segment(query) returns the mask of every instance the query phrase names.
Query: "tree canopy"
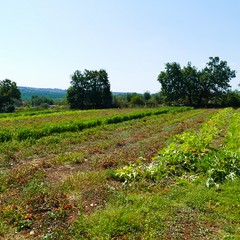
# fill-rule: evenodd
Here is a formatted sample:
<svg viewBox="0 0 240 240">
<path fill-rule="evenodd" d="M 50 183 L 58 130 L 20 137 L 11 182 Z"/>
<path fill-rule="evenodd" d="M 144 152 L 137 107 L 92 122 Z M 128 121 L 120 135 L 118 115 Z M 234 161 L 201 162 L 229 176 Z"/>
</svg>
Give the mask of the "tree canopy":
<svg viewBox="0 0 240 240">
<path fill-rule="evenodd" d="M 15 110 L 14 104 L 17 100 L 21 100 L 21 93 L 19 89 L 17 87 L 16 83 L 8 79 L 6 79 L 1 81 L 0 82 L 0 112 L 11 112 Z"/>
<path fill-rule="evenodd" d="M 75 109 L 93 109 L 106 108 L 111 107 L 112 103 L 112 94 L 110 90 L 110 83 L 108 79 L 108 75 L 106 71 L 102 69 L 98 71 L 94 70 L 84 70 L 83 74 L 80 70 L 75 71 L 71 78 L 72 78 L 70 87 L 67 91 L 67 98 L 69 105 L 70 103 L 70 108 Z"/>
<path fill-rule="evenodd" d="M 46 97 L 42 97 L 33 95 L 30 101 L 32 106 L 35 107 L 42 106 L 46 106 L 53 105 L 54 103 L 53 99 L 48 98 Z"/>
<path fill-rule="evenodd" d="M 209 61 L 203 69 L 199 70 L 190 63 L 185 67 L 182 68 L 179 64 L 175 62 L 171 63 L 167 63 L 165 67 L 165 71 L 160 72 L 158 76 L 158 80 L 162 87 L 162 94 L 164 98 L 167 103 L 172 103 L 174 102 L 186 104 L 193 106 L 204 106 L 208 104 L 212 101 L 223 96 L 227 91 L 230 88 L 229 81 L 236 76 L 236 72 L 233 70 L 231 70 L 226 61 L 222 61 L 217 57 L 210 57 Z"/>
</svg>

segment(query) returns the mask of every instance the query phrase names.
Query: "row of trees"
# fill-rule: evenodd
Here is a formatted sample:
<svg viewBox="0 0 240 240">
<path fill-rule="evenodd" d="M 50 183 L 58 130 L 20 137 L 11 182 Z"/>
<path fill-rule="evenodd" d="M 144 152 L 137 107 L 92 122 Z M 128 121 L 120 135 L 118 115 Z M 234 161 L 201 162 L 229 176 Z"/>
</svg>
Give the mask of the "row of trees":
<svg viewBox="0 0 240 240">
<path fill-rule="evenodd" d="M 155 107 L 162 103 L 161 99 L 160 98 L 160 94 L 158 93 L 154 94 L 150 94 L 150 92 L 146 91 L 148 92 L 142 93 L 144 94 L 134 93 L 117 94 L 113 96 L 113 107 L 121 108 L 128 107 L 140 107 L 144 106 L 149 107 Z"/>
<path fill-rule="evenodd" d="M 118 94 L 113 96 L 113 107 L 117 107 L 121 108 L 128 107 L 136 107 L 140 106 L 140 107 L 144 106 L 149 107 L 156 107 L 160 105 L 188 105 L 190 104 L 186 104 L 186 101 L 178 100 L 179 101 L 166 102 L 166 96 L 164 96 L 162 92 L 159 92 L 154 94 L 150 94 L 150 98 L 148 99 L 145 98 L 145 93 L 143 94 L 132 93 L 124 94 Z M 230 107 L 239 108 L 240 106 L 240 92 L 236 90 L 235 91 L 229 90 L 227 90 L 225 94 L 218 98 L 212 99 L 207 105 L 207 106 L 211 107 Z"/>
<path fill-rule="evenodd" d="M 70 77 L 72 78 L 70 87 L 67 91 L 67 100 L 69 104 L 71 109 L 94 109 L 114 107 L 128 107 L 145 106 L 143 105 L 151 106 L 155 106 L 159 103 L 156 99 L 155 95 L 151 96 L 150 92 L 146 92 L 143 94 L 131 93 L 112 95 L 110 88 L 110 83 L 108 79 L 108 75 L 106 71 L 101 69 L 102 70 L 96 71 L 84 70 L 84 73 L 78 70 Z"/>
<path fill-rule="evenodd" d="M 118 107 L 121 106 L 127 107 L 125 106 L 147 105 L 152 106 L 161 103 L 170 105 L 171 104 L 180 104 L 200 107 L 212 105 L 218 106 L 239 105 L 239 96 L 238 92 L 231 92 L 229 82 L 236 76 L 236 72 L 230 69 L 226 61 L 222 61 L 217 57 L 210 57 L 209 61 L 203 69 L 199 70 L 189 62 L 184 68 L 175 62 L 166 64 L 165 71 L 160 72 L 157 79 L 161 85 L 161 91 L 159 94 L 158 98 L 152 96 L 147 92 L 142 95 L 138 94 L 115 96 L 112 103 L 112 95 L 110 89 L 110 85 L 106 70 L 94 71 L 85 70 L 82 74 L 80 71 L 76 71 L 72 76 L 71 86 L 68 90 L 67 95 L 67 99 L 71 108 L 87 109 L 96 108 L 106 108 L 112 106 Z"/>
<path fill-rule="evenodd" d="M 226 61 L 222 61 L 217 57 L 210 57 L 209 61 L 203 69 L 199 70 L 190 63 L 183 67 L 179 64 L 175 62 L 165 64 L 165 70 L 160 72 L 157 79 L 161 85 L 161 91 L 157 94 L 152 95 L 148 92 L 141 94 L 132 93 L 113 96 L 110 88 L 110 84 L 106 70 L 92 71 L 94 70 L 75 71 L 71 78 L 70 86 L 67 91 L 67 101 L 71 109 L 96 109 L 114 107 L 143 106 L 147 106 L 151 107 L 160 104 L 179 104 L 200 107 L 212 105 L 240 107 L 240 95 L 238 91 L 231 91 L 229 83 L 236 75 L 235 71 L 230 69 Z M 19 103 L 21 99 L 21 93 L 16 84 L 8 79 L 0 81 L 0 112 L 10 112 L 14 111 L 16 103 Z M 53 100 L 36 96 L 32 96 L 31 102 L 32 106 L 49 105 L 53 104 Z"/>
<path fill-rule="evenodd" d="M 190 63 L 186 66 L 182 68 L 179 64 L 175 62 L 171 63 L 167 63 L 165 67 L 165 71 L 160 72 L 158 79 L 162 87 L 161 92 L 165 102 L 169 104 L 177 103 L 200 107 L 219 102 L 220 103 L 223 99 L 230 87 L 229 83 L 231 79 L 236 76 L 236 72 L 233 70 L 231 70 L 226 61 L 220 61 L 219 57 L 210 57 L 210 60 L 202 70 L 199 70 Z"/>
</svg>

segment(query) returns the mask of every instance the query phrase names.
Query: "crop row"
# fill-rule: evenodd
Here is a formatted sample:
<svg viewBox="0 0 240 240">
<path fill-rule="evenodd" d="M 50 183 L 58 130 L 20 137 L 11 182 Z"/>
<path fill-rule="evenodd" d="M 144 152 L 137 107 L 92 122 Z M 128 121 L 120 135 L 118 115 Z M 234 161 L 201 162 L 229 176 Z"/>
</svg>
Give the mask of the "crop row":
<svg viewBox="0 0 240 240">
<path fill-rule="evenodd" d="M 25 115 L 19 116 L 15 116 L 13 117 L 10 113 L 8 118 L 4 118 L 0 119 L 1 130 L 8 129 L 14 129 L 20 127 L 33 127 L 39 129 L 45 126 L 53 124 L 66 124 L 78 121 L 90 121 L 103 119 L 108 117 L 112 117 L 122 115 L 138 114 L 142 113 L 151 112 L 154 110 L 146 107 L 141 109 L 137 108 L 126 108 L 124 109 L 113 109 L 91 110 L 81 110 L 67 111 L 65 110 L 57 112 L 48 113 L 44 113 L 32 116 Z"/>
<path fill-rule="evenodd" d="M 34 111 L 22 112 L 6 113 L 1 113 L 0 115 L 0 119 L 5 119 L 5 118 L 7 119 L 17 117 L 28 117 L 40 115 L 45 114 L 51 114 L 56 113 L 61 111 L 62 113 L 62 110 L 43 110 L 41 111 L 38 110 Z"/>
<path fill-rule="evenodd" d="M 4 118 L 1 118 L 1 113 L 0 116 L 0 122 L 2 127 L 5 128 L 11 128 L 15 125 L 16 126 L 35 125 L 35 127 L 40 127 L 45 124 L 52 123 L 50 122 L 59 123 L 63 123 L 69 121 L 82 119 L 80 120 L 90 120 L 97 119 L 102 116 L 106 116 L 106 115 L 109 111 L 111 115 L 113 114 L 117 115 L 117 111 L 111 110 L 77 110 L 71 111 L 61 110 L 63 111 L 59 111 L 53 112 L 43 111 L 38 114 L 31 115 L 31 111 L 30 113 L 25 113 L 21 115 L 14 115 L 10 114 Z M 128 112 L 124 112 L 122 113 L 126 113 Z"/>
<path fill-rule="evenodd" d="M 33 139 L 38 139 L 42 137 L 51 135 L 56 133 L 71 132 L 82 131 L 83 129 L 87 129 L 102 125 L 109 124 L 113 124 L 122 122 L 136 119 L 140 119 L 147 116 L 164 114 L 167 113 L 172 113 L 185 111 L 191 109 L 187 107 L 164 107 L 157 110 L 149 110 L 142 112 L 136 112 L 132 114 L 121 114 L 113 116 L 98 118 L 100 119 L 81 120 L 77 120 L 69 122 L 57 123 L 44 125 L 37 128 L 33 126 L 25 127 L 7 128 L 0 130 L 0 142 L 15 140 L 22 141 L 30 138 Z"/>
<path fill-rule="evenodd" d="M 240 176 L 240 165 L 239 142 L 239 135 L 240 111 L 234 112 L 234 109 L 225 109 L 220 111 L 209 120 L 202 124 L 200 131 L 188 131 L 174 137 L 173 141 L 165 148 L 158 152 L 158 157 L 154 158 L 150 164 L 147 164 L 140 160 L 138 164 L 131 164 L 115 171 L 115 177 L 122 181 L 126 182 L 143 178 L 158 180 L 164 177 L 169 177 L 184 176 L 187 172 L 194 175 L 199 174 L 208 175 L 207 186 L 216 185 L 226 179 L 232 179 L 236 176 Z M 229 123 L 229 126 L 226 131 L 226 138 L 224 138 L 225 144 L 218 143 L 222 137 L 224 126 Z"/>
<path fill-rule="evenodd" d="M 239 130 L 240 122 L 240 112 L 239 110 L 235 112 L 232 116 L 231 121 L 227 130 L 226 137 L 224 140 L 224 145 L 219 149 L 215 152 L 214 161 L 212 161 L 211 167 L 208 172 L 210 183 L 211 184 L 216 184 L 216 182 L 221 182 L 226 179 L 235 179 L 236 177 L 240 177 L 240 147 L 239 149 L 240 143 L 240 128 Z"/>
</svg>

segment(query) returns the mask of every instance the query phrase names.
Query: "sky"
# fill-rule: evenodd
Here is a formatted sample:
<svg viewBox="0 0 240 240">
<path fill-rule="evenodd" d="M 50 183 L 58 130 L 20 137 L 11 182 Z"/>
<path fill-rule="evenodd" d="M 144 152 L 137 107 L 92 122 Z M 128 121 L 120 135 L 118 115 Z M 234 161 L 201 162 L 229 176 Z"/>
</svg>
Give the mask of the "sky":
<svg viewBox="0 0 240 240">
<path fill-rule="evenodd" d="M 230 68 L 237 71 L 237 77 L 231 81 L 232 89 L 237 89 L 240 79 L 240 0 L 234 0 L 20 0 L 0 0 L 0 80 L 9 79 L 16 82 L 18 86 L 67 89 L 70 85 L 71 75 L 77 70 L 84 71 L 84 69 L 93 70 L 105 69 L 108 74 L 112 92 L 137 92 L 141 93 L 148 91 L 155 93 L 160 91 L 161 86 L 157 79 L 160 72 L 164 70 L 166 62 L 177 62 L 184 66 L 190 62 L 199 69 L 204 68 L 210 57 L 218 56 L 222 60 L 227 62 Z"/>
</svg>

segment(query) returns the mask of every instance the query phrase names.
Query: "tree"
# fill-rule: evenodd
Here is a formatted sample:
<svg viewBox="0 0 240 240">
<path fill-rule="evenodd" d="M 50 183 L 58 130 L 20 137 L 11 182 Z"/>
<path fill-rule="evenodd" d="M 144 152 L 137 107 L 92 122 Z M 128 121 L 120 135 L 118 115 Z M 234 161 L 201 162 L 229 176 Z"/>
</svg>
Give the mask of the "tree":
<svg viewBox="0 0 240 240">
<path fill-rule="evenodd" d="M 71 85 L 67 91 L 67 98 L 69 105 L 70 103 L 70 108 L 75 109 L 93 109 L 106 108 L 111 107 L 112 103 L 112 94 L 110 90 L 110 85 L 107 72 L 104 70 L 95 71 L 89 70 L 84 70 L 83 74 L 80 70 L 76 70 L 72 76 Z"/>
<path fill-rule="evenodd" d="M 129 107 L 129 102 L 127 100 L 127 94 L 116 94 L 118 95 L 114 95 L 113 98 L 113 107 L 118 108 L 125 108 Z"/>
<path fill-rule="evenodd" d="M 126 94 L 126 98 L 128 103 L 130 103 L 131 100 L 133 96 L 135 96 L 139 94 L 135 92 L 131 92 L 130 94 L 130 92 Z"/>
<path fill-rule="evenodd" d="M 6 80 L 0 81 L 0 112 L 13 112 L 15 109 L 14 103 L 18 100 L 21 100 L 21 93 L 19 89 L 17 87 L 16 83 L 8 79 L 4 79 Z"/>
<path fill-rule="evenodd" d="M 189 63 L 186 67 L 181 68 L 180 64 L 176 63 L 167 63 L 165 67 L 165 71 L 160 72 L 158 76 L 158 80 L 162 87 L 161 91 L 166 103 L 181 103 L 193 106 L 204 106 L 217 98 L 221 98 L 226 93 L 230 86 L 229 83 L 231 79 L 235 77 L 235 71 L 230 69 L 227 65 L 227 61 L 220 61 L 219 57 L 210 57 L 210 61 L 207 63 L 205 68 L 200 71 Z"/>
<path fill-rule="evenodd" d="M 220 61 L 219 57 L 209 57 L 210 61 L 206 64 L 206 66 L 200 73 L 199 79 L 200 83 L 200 95 L 198 101 L 198 105 L 207 104 L 210 99 L 214 99 L 223 97 L 223 96 L 227 91 L 230 87 L 229 83 L 232 78 L 236 77 L 236 72 L 235 70 L 231 70 L 226 61 Z"/>
<path fill-rule="evenodd" d="M 161 91 L 159 92 L 151 95 L 153 96 L 152 97 L 150 97 L 154 99 L 152 100 L 158 104 L 163 104 L 165 100 L 163 95 Z"/>
<path fill-rule="evenodd" d="M 147 92 L 144 92 L 143 97 L 145 102 L 147 102 L 151 97 L 151 95 L 149 91 L 145 91 Z"/>
<path fill-rule="evenodd" d="M 144 100 L 142 96 L 138 95 L 134 95 L 134 97 L 133 95 L 130 101 L 130 104 L 133 106 L 143 106 L 144 104 Z"/>
<path fill-rule="evenodd" d="M 46 108 L 50 106 L 48 105 L 53 105 L 54 103 L 54 101 L 53 100 L 49 98 L 36 96 L 32 96 L 31 101 L 32 106 L 34 107 L 45 106 L 44 108 Z"/>
<path fill-rule="evenodd" d="M 230 107 L 239 108 L 240 106 L 240 92 L 236 91 L 238 90 L 233 91 L 229 90 L 231 91 L 227 91 L 226 95 L 221 99 L 222 101 L 221 105 L 225 107 Z"/>
<path fill-rule="evenodd" d="M 192 106 L 193 105 L 195 105 L 198 100 L 199 94 L 199 83 L 198 79 L 199 77 L 199 73 L 196 67 L 192 66 L 190 62 L 189 62 L 187 66 L 182 68 L 182 76 L 184 84 L 184 90 L 183 95 L 185 96 L 185 100 L 184 104 Z"/>
<path fill-rule="evenodd" d="M 180 64 L 179 64 L 175 62 L 171 63 L 167 63 L 165 67 L 165 71 L 160 72 L 158 79 L 162 86 L 162 93 L 165 97 L 165 102 L 170 103 L 176 101 L 184 97 L 185 92 L 184 89 L 184 83 L 182 71 Z"/>
</svg>

